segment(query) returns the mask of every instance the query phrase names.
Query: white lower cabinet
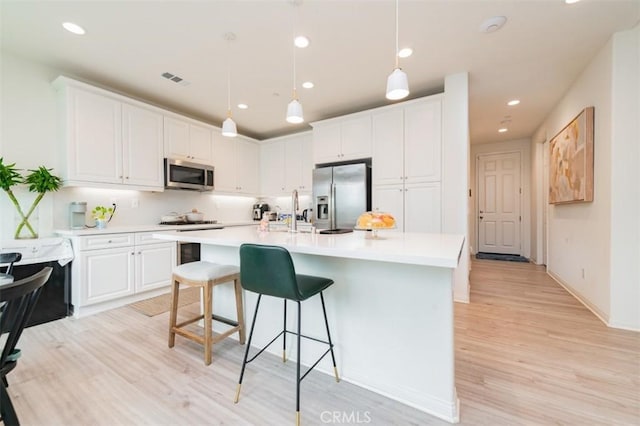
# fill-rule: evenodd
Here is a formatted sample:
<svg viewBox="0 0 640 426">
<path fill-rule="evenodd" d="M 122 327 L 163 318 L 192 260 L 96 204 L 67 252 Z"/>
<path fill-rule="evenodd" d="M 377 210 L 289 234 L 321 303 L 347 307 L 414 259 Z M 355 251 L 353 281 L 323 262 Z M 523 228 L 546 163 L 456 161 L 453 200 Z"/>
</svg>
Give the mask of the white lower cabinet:
<svg viewBox="0 0 640 426">
<path fill-rule="evenodd" d="M 396 220 L 396 230 L 407 232 L 441 233 L 441 186 L 439 182 L 426 183 L 405 184 L 393 185 L 375 185 L 373 192 L 373 208 L 393 215 Z"/>
<path fill-rule="evenodd" d="M 73 237 L 75 257 L 72 269 L 72 300 L 76 316 L 81 316 L 89 310 L 95 312 L 104 309 L 93 309 L 96 305 L 105 304 L 105 309 L 129 303 L 134 295 L 170 286 L 172 269 L 176 264 L 176 245 L 172 242 L 160 242 L 151 238 L 152 232 L 139 233 L 114 234 Z"/>
</svg>

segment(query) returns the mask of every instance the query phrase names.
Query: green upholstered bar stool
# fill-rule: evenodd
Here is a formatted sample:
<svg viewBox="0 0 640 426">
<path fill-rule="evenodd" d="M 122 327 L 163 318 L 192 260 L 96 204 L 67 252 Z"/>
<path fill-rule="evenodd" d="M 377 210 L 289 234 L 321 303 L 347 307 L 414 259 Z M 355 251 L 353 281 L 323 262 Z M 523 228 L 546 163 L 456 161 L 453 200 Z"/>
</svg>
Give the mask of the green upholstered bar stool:
<svg viewBox="0 0 640 426">
<path fill-rule="evenodd" d="M 290 254 L 285 248 L 277 246 L 246 244 L 242 244 L 240 248 L 240 279 L 242 287 L 247 290 L 258 294 L 255 310 L 241 371 L 235 399 L 235 403 L 239 401 L 239 396 L 246 365 L 258 356 L 281 336 L 283 337 L 283 362 L 286 362 L 286 333 L 297 335 L 296 392 L 296 424 L 300 425 L 300 383 L 313 368 L 329 353 L 331 354 L 336 381 L 339 381 L 334 352 L 328 324 L 324 300 L 322 292 L 335 282 L 331 279 L 321 277 L 297 274 Z M 256 354 L 248 360 L 249 351 L 254 330 L 260 302 L 263 295 L 271 296 L 284 299 L 284 321 L 283 330 Z M 320 294 L 328 342 L 301 334 L 301 302 L 317 294 Z M 307 371 L 301 377 L 300 370 L 301 336 L 325 344 L 329 347 Z M 287 299 L 296 302 L 298 306 L 297 325 L 297 333 L 286 329 Z"/>
<path fill-rule="evenodd" d="M 170 314 L 168 347 L 174 347 L 176 334 L 204 345 L 204 359 L 205 365 L 210 365 L 212 361 L 212 345 L 236 332 L 239 334 L 239 344 L 245 344 L 245 332 L 242 293 L 239 281 L 239 267 L 232 265 L 225 265 L 202 261 L 197 261 L 178 265 L 173 269 L 172 280 L 172 296 Z M 200 288 L 203 293 L 203 314 L 197 316 L 177 324 L 178 301 L 181 284 L 190 287 Z M 214 286 L 233 281 L 234 287 L 237 319 L 233 320 L 213 314 L 212 309 L 213 300 L 212 295 Z M 231 326 L 231 328 L 217 336 L 213 336 L 212 325 L 213 319 Z M 204 335 L 199 335 L 188 330 L 183 327 L 204 319 Z"/>
</svg>

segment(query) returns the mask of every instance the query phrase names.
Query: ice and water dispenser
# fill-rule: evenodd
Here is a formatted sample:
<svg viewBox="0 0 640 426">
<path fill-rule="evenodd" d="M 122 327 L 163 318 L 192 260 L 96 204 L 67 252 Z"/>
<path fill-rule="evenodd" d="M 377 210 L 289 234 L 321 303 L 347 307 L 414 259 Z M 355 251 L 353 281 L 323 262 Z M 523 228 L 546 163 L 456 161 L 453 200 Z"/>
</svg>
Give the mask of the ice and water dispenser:
<svg viewBox="0 0 640 426">
<path fill-rule="evenodd" d="M 316 199 L 316 220 L 329 220 L 329 196 L 317 196 Z"/>
</svg>

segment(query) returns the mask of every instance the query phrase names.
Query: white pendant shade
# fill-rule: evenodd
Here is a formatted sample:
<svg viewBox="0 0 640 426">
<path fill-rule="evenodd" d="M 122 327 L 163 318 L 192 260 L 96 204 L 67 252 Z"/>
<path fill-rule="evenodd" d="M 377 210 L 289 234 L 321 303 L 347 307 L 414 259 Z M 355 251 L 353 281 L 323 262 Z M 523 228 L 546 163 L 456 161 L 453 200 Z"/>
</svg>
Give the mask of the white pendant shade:
<svg viewBox="0 0 640 426">
<path fill-rule="evenodd" d="M 304 121 L 303 114 L 303 109 L 301 103 L 297 99 L 293 99 L 288 105 L 287 110 L 287 119 L 286 117 L 287 122 L 295 124 L 301 123 Z"/>
<path fill-rule="evenodd" d="M 408 79 L 406 73 L 399 68 L 395 68 L 388 78 L 387 83 L 386 98 L 392 100 L 397 100 L 402 99 L 408 96 L 409 92 Z"/>
<path fill-rule="evenodd" d="M 237 135 L 237 129 L 236 124 L 231 117 L 228 117 L 228 118 L 224 120 L 222 127 L 222 135 L 228 137 L 236 137 Z"/>
</svg>

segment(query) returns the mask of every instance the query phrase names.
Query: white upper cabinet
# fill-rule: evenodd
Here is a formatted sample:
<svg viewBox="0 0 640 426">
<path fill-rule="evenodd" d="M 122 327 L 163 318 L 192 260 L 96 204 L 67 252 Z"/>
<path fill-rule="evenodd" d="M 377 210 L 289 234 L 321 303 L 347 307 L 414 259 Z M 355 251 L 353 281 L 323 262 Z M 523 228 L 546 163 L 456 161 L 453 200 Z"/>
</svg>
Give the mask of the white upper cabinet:
<svg viewBox="0 0 640 426">
<path fill-rule="evenodd" d="M 372 135 L 371 114 L 368 112 L 333 119 L 322 122 L 318 122 L 312 123 L 313 129 L 313 160 L 316 164 L 343 161 L 371 157 L 372 153 Z"/>
<path fill-rule="evenodd" d="M 170 158 L 177 159 L 209 165 L 213 164 L 213 128 L 187 119 L 179 118 L 172 116 L 164 116 L 164 136 L 165 156 Z"/>
<path fill-rule="evenodd" d="M 267 196 L 274 196 L 285 192 L 285 153 L 283 141 L 279 140 L 271 142 L 263 142 L 260 146 L 260 184 L 261 194 Z"/>
<path fill-rule="evenodd" d="M 441 97 L 429 97 L 423 101 L 408 105 L 403 108 L 404 112 L 404 166 L 405 176 L 408 182 L 432 182 L 441 180 L 441 166 L 442 136 Z"/>
<path fill-rule="evenodd" d="M 91 86 L 62 77 L 54 82 L 62 103 L 63 131 L 62 145 L 63 161 L 61 172 L 65 185 L 78 186 L 119 187 L 125 186 L 130 189 L 163 191 L 162 161 L 163 151 L 162 116 L 153 106 L 148 108 L 134 101 L 127 103 L 125 98 Z"/>
<path fill-rule="evenodd" d="M 124 182 L 127 184 L 162 188 L 164 184 L 163 177 L 163 146 L 162 142 L 163 122 L 162 115 L 154 111 L 123 103 L 122 108 L 123 142 L 123 162 Z"/>
<path fill-rule="evenodd" d="M 220 131 L 213 131 L 214 164 L 215 170 L 214 175 L 216 192 L 235 193 L 251 195 L 257 195 L 259 192 L 259 186 L 260 154 L 258 145 L 252 141 L 240 136 L 232 138 L 222 136 Z"/>
<path fill-rule="evenodd" d="M 268 196 L 290 195 L 294 189 L 302 193 L 311 193 L 311 185 L 313 164 L 311 154 L 312 137 L 310 132 L 306 132 L 289 136 L 263 141 L 260 148 L 261 166 L 261 195 Z"/>
<path fill-rule="evenodd" d="M 442 142 L 441 127 L 441 99 L 438 95 L 403 105 L 386 109 L 373 113 L 373 143 L 374 147 L 373 174 L 374 184 L 395 184 L 403 182 L 436 182 L 441 180 L 441 146 Z"/>
</svg>

